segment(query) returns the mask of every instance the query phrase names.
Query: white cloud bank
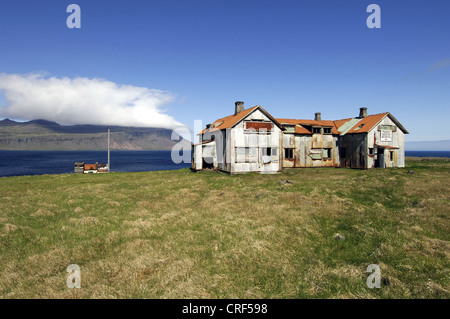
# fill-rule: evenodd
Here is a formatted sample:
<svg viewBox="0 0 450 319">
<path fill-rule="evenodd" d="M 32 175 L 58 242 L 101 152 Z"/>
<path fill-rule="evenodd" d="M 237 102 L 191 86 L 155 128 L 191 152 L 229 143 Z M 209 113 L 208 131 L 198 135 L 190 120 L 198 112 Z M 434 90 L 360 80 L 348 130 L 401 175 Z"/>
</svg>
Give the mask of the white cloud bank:
<svg viewBox="0 0 450 319">
<path fill-rule="evenodd" d="M 91 79 L 82 77 L 70 78 L 47 77 L 42 74 L 29 74 L 25 75 L 0 73 L 0 93 L 4 94 L 6 102 L 5 106 L 0 105 L 0 117 L 28 120 L 39 119 L 44 119 L 63 124 L 82 124 L 161 127 L 173 129 L 186 126 L 177 121 L 171 116 L 164 113 L 162 106 L 174 100 L 175 96 L 169 92 L 128 85 L 120 85 L 104 79 Z"/>
</svg>

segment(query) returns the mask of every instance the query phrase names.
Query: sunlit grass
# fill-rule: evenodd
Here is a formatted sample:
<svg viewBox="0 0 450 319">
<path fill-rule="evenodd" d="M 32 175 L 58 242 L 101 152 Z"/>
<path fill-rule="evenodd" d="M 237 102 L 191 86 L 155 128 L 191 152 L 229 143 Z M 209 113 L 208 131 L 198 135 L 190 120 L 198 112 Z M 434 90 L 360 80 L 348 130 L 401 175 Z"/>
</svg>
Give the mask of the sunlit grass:
<svg viewBox="0 0 450 319">
<path fill-rule="evenodd" d="M 448 212 L 450 193 L 450 163 L 446 160 L 424 160 L 409 158 L 405 169 L 389 169 L 355 170 L 330 168 L 292 169 L 276 175 L 230 175 L 218 172 L 192 173 L 189 169 L 143 173 L 119 173 L 88 175 L 53 175 L 0 178 L 0 296 L 4 298 L 449 298 L 450 226 Z M 382 284 L 381 289 L 369 289 L 366 284 L 366 269 L 371 263 L 381 266 Z M 82 289 L 70 289 L 66 287 L 67 267 L 72 263 L 81 267 Z M 346 236 L 344 241 L 335 240 L 336 233 Z M 279 183 L 288 178 L 293 184 Z"/>
</svg>

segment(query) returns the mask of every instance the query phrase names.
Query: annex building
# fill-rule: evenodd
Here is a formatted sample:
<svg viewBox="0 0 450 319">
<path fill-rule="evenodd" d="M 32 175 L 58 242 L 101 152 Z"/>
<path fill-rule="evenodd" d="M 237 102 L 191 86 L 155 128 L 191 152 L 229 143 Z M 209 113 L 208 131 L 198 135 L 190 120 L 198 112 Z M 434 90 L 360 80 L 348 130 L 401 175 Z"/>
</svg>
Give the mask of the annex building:
<svg viewBox="0 0 450 319">
<path fill-rule="evenodd" d="M 377 167 L 404 167 L 405 161 L 405 142 L 404 135 L 409 133 L 390 112 L 371 115 L 367 115 L 367 107 L 360 108 L 359 116 L 352 118 L 336 120 L 321 120 L 321 113 L 316 113 L 313 120 L 303 119 L 287 119 L 275 118 L 259 105 L 244 110 L 244 102 L 238 101 L 235 105 L 235 111 L 232 115 L 219 119 L 208 125 L 199 135 L 200 143 L 194 144 L 192 152 L 192 170 L 217 169 L 231 173 L 259 172 L 264 173 L 276 173 L 285 168 L 318 167 L 343 167 L 365 169 Z"/>
</svg>

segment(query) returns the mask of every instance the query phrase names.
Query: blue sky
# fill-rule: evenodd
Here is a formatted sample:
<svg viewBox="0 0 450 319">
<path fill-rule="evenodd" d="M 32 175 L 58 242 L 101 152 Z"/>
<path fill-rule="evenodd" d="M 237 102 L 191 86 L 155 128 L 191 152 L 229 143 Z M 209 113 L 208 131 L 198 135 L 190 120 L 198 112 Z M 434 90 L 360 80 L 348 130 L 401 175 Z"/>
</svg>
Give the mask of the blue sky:
<svg viewBox="0 0 450 319">
<path fill-rule="evenodd" d="M 215 0 L 154 1 L 54 0 L 1 1 L 0 8 L 0 73 L 21 75 L 40 72 L 45 77 L 103 79 L 117 84 L 161 90 L 173 96 L 158 107 L 179 122 L 193 127 L 194 120 L 202 120 L 204 124 L 234 113 L 234 101 L 243 100 L 246 107 L 261 105 L 276 118 L 313 118 L 315 112 L 322 112 L 322 119 L 337 119 L 358 116 L 359 107 L 366 106 L 370 114 L 389 111 L 411 132 L 406 141 L 417 141 L 450 139 L 450 13 L 450 0 L 416 1 L 344 0 L 291 1 Z M 66 8 L 71 2 L 81 6 L 81 29 L 68 29 Z M 373 2 L 381 7 L 381 29 L 368 29 L 366 7 Z M 0 109 L 8 104 L 7 99 L 0 98 Z M 25 112 L 20 118 L 27 119 L 29 113 Z"/>
</svg>

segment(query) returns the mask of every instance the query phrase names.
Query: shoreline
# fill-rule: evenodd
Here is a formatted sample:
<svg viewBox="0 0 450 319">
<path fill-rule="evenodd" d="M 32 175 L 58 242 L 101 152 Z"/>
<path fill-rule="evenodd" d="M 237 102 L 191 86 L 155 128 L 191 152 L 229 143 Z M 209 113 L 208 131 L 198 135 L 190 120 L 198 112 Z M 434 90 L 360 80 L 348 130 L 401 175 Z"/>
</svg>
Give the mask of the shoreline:
<svg viewBox="0 0 450 319">
<path fill-rule="evenodd" d="M 45 176 L 49 176 L 72 175 L 99 175 L 97 174 L 78 174 L 71 172 L 65 173 L 56 173 L 34 174 L 16 175 L 4 176 L 0 176 L 0 179 L 14 177 L 22 177 Z M 406 159 L 418 161 L 437 160 L 443 160 L 447 163 L 450 159 L 450 157 L 434 157 L 426 156 L 428 157 L 410 156 L 405 156 Z M 166 169 L 159 170 L 139 171 L 123 171 L 125 172 L 118 171 L 114 171 L 109 173 L 142 173 L 155 172 L 172 171 L 176 171 L 185 169 L 189 169 L 191 167 L 182 167 L 184 168 Z M 396 169 L 407 169 L 406 165 L 405 167 L 399 168 Z M 99 173 L 100 175 L 105 174 L 110 174 L 108 173 Z M 336 168 L 334 167 L 322 167 L 325 168 Z M 309 169 L 307 168 L 297 168 L 300 169 Z M 365 171 L 369 171 L 372 169 L 368 169 Z M 347 170 L 352 170 L 351 168 Z"/>
</svg>

